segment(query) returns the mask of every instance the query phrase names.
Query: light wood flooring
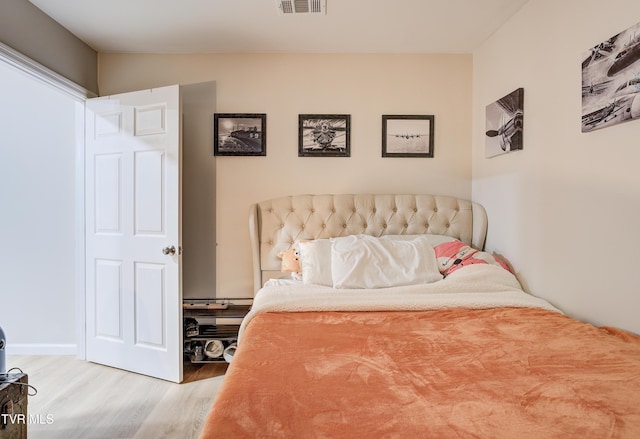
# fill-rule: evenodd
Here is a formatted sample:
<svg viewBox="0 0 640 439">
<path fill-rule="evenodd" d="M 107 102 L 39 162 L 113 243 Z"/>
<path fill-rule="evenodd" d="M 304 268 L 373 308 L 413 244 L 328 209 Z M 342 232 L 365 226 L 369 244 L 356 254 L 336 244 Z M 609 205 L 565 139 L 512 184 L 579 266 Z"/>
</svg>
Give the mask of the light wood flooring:
<svg viewBox="0 0 640 439">
<path fill-rule="evenodd" d="M 110 439 L 129 438 L 140 439 L 153 438 L 182 439 L 197 438 L 203 423 L 224 376 L 227 367 L 226 363 L 195 365 L 185 363 L 183 383 L 177 384 L 76 359 L 74 356 L 36 356 L 14 355 L 7 357 L 7 369 L 17 367 L 28 374 L 29 383 L 37 389 L 37 394 L 28 398 L 28 411 L 33 420 L 28 426 L 28 439 Z"/>
</svg>

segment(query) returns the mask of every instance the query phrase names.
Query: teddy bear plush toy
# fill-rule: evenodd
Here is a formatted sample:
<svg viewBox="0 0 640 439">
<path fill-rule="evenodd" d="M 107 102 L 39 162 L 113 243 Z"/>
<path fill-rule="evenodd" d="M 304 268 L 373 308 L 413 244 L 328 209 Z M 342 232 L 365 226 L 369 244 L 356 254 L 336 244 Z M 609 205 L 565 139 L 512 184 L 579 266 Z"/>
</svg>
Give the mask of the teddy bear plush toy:
<svg viewBox="0 0 640 439">
<path fill-rule="evenodd" d="M 454 271 L 468 265 L 477 264 L 488 264 L 500 266 L 508 271 L 512 270 L 502 261 L 498 258 L 488 253 L 474 249 L 460 241 L 453 241 L 441 244 L 434 247 L 440 272 L 446 277 Z"/>
<path fill-rule="evenodd" d="M 301 280 L 302 276 L 299 257 L 299 251 L 295 248 L 291 248 L 283 252 L 279 252 L 277 256 L 282 260 L 281 268 L 281 272 L 287 273 L 291 273 L 291 277 L 296 280 Z"/>
</svg>

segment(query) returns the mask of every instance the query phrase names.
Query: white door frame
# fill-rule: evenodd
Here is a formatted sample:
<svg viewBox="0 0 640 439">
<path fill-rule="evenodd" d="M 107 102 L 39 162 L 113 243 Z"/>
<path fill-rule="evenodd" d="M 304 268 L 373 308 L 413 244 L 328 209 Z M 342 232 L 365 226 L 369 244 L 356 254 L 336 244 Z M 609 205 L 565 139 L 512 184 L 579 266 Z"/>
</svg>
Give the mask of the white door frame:
<svg viewBox="0 0 640 439">
<path fill-rule="evenodd" d="M 76 225 L 76 258 L 75 262 L 76 268 L 76 340 L 77 344 L 76 351 L 76 355 L 77 359 L 86 360 L 86 296 L 85 287 L 86 269 L 85 204 L 85 103 L 83 99 L 83 102 L 76 105 L 76 200 L 76 217 L 75 221 Z"/>
</svg>

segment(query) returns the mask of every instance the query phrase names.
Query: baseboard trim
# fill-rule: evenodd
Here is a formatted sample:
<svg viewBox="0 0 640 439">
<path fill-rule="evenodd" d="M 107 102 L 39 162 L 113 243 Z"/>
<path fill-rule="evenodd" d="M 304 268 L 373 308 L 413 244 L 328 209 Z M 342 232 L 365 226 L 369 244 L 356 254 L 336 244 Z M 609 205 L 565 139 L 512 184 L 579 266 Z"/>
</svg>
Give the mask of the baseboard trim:
<svg viewBox="0 0 640 439">
<path fill-rule="evenodd" d="M 7 343 L 6 350 L 7 355 L 76 355 L 77 351 L 77 344 L 13 344 Z"/>
</svg>

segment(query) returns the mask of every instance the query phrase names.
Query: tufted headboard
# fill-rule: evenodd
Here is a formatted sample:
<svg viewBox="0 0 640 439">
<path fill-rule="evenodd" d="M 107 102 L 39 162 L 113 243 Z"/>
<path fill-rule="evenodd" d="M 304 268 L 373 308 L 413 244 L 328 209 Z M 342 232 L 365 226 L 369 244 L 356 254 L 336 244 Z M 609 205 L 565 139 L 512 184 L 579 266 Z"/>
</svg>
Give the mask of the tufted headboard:
<svg viewBox="0 0 640 439">
<path fill-rule="evenodd" d="M 328 194 L 324 195 L 296 195 L 268 200 L 252 205 L 250 211 L 250 234 L 254 271 L 254 287 L 256 292 L 268 278 L 282 277 L 280 270 L 281 262 L 277 254 L 290 248 L 296 241 L 364 234 L 376 236 L 389 235 L 439 234 L 454 237 L 478 249 L 484 248 L 487 226 L 486 212 L 481 205 L 453 197 L 429 195 L 414 195 Z"/>
</svg>

